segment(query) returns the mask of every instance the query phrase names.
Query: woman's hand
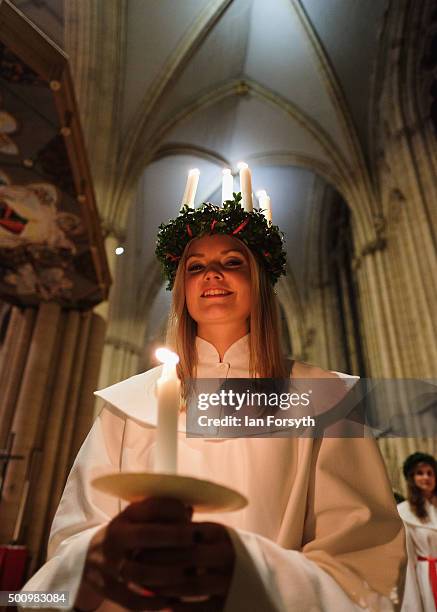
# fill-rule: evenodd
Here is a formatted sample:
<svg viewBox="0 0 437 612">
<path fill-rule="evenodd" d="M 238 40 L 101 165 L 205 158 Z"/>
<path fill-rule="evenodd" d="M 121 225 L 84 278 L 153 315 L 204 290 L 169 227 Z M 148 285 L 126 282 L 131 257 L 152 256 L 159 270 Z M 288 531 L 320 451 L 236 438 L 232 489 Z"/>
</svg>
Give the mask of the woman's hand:
<svg viewBox="0 0 437 612">
<path fill-rule="evenodd" d="M 222 610 L 232 576 L 235 555 L 228 533 L 224 526 L 216 523 L 191 523 L 191 512 L 180 501 L 154 498 L 131 504 L 104 528 L 96 533 L 90 544 L 83 574 L 83 583 L 101 596 L 112 600 L 127 608 L 147 610 Z M 98 606 L 100 602 L 95 602 L 93 606 Z M 198 598 L 189 601 L 185 598 Z M 81 607 L 79 598 L 77 605 Z"/>
</svg>

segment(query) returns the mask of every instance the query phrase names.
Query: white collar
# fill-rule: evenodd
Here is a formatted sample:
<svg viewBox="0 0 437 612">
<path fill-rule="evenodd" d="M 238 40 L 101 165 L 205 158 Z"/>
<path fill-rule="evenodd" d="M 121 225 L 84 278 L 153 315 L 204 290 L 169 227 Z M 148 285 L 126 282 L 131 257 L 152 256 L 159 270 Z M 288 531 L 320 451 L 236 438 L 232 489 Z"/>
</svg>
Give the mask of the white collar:
<svg viewBox="0 0 437 612">
<path fill-rule="evenodd" d="M 250 337 L 250 332 L 236 341 L 225 351 L 222 363 L 227 363 L 233 368 L 244 368 L 248 369 L 250 350 L 250 346 L 249 341 Z M 198 358 L 198 365 L 214 365 L 220 362 L 220 356 L 216 348 L 213 344 L 198 336 L 196 336 L 196 346 Z"/>
<path fill-rule="evenodd" d="M 156 382 L 161 375 L 163 366 L 159 365 L 147 371 L 100 390 L 95 391 L 94 395 L 102 399 L 113 407 L 135 420 L 150 427 L 156 427 L 157 419 L 157 409 Z M 247 369 L 249 356 L 249 338 L 250 334 L 246 334 L 231 345 L 224 354 L 223 363 L 229 363 L 231 367 Z M 196 346 L 198 353 L 198 365 L 209 366 L 220 362 L 220 356 L 214 345 L 196 335 Z M 179 431 L 185 432 L 184 419 L 179 419 Z"/>
<path fill-rule="evenodd" d="M 437 513 L 436 508 L 427 501 L 425 505 L 427 509 L 429 518 L 430 520 L 427 522 L 422 522 L 414 513 L 411 508 L 410 504 L 407 500 L 398 504 L 398 511 L 401 518 L 404 522 L 413 526 L 433 530 L 437 530 Z"/>
<path fill-rule="evenodd" d="M 144 425 L 155 428 L 157 421 L 157 409 L 156 382 L 161 375 L 163 366 L 159 365 L 147 371 L 100 390 L 93 392 L 96 396 L 102 399 L 112 407 Z M 233 370 L 248 370 L 250 347 L 249 342 L 250 332 L 232 344 L 224 354 L 223 363 L 228 363 Z M 207 366 L 213 366 L 220 362 L 219 354 L 214 345 L 196 335 L 196 346 L 198 353 L 198 365 Z M 359 378 L 338 372 L 334 372 L 340 377 L 354 379 Z M 179 419 L 179 431 L 185 432 L 184 419 Z"/>
<path fill-rule="evenodd" d="M 156 387 L 156 381 L 160 378 L 163 366 L 161 365 L 100 390 L 95 391 L 93 394 L 102 399 L 108 404 L 108 408 L 114 408 L 131 418 L 149 427 L 156 427 L 157 419 L 157 398 L 155 393 Z"/>
</svg>

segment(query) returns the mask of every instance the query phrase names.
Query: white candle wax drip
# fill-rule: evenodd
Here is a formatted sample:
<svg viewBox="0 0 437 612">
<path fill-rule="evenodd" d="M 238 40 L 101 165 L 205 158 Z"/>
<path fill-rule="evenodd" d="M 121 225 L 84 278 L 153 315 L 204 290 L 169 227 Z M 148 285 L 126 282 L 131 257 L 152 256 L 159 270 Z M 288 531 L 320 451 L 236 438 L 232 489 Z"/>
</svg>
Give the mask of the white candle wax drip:
<svg viewBox="0 0 437 612">
<path fill-rule="evenodd" d="M 240 172 L 240 188 L 242 195 L 242 204 L 244 209 L 248 212 L 253 212 L 252 186 L 251 173 L 249 168 L 247 164 L 241 161 L 238 165 Z"/>
<path fill-rule="evenodd" d="M 161 376 L 157 381 L 158 412 L 157 419 L 156 444 L 155 465 L 155 471 L 161 473 L 177 473 L 177 441 L 178 423 L 180 400 L 180 381 L 177 375 L 176 366 L 179 360 L 178 355 L 165 348 L 161 348 L 156 351 L 157 358 L 164 363 Z"/>
<path fill-rule="evenodd" d="M 233 200 L 233 177 L 230 169 L 223 169 L 222 192 L 222 203 L 228 200 Z"/>
<path fill-rule="evenodd" d="M 194 206 L 194 202 L 199 180 L 200 173 L 199 169 L 195 168 L 189 171 L 186 185 L 184 194 L 182 200 L 181 208 L 186 204 L 193 208 Z"/>
<path fill-rule="evenodd" d="M 271 200 L 266 191 L 261 189 L 257 194 L 259 201 L 259 207 L 261 208 L 264 215 L 268 223 L 271 224 L 272 222 L 272 217 Z"/>
</svg>

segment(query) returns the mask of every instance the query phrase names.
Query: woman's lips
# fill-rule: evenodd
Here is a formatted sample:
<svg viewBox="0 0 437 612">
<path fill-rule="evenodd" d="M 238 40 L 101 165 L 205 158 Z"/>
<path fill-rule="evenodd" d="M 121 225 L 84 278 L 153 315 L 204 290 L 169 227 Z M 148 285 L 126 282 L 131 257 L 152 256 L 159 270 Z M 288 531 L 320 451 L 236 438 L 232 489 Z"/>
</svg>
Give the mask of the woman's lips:
<svg viewBox="0 0 437 612">
<path fill-rule="evenodd" d="M 204 299 L 221 298 L 226 298 L 231 296 L 232 294 L 233 296 L 233 292 L 225 294 L 220 294 L 212 295 L 200 296 Z"/>
</svg>

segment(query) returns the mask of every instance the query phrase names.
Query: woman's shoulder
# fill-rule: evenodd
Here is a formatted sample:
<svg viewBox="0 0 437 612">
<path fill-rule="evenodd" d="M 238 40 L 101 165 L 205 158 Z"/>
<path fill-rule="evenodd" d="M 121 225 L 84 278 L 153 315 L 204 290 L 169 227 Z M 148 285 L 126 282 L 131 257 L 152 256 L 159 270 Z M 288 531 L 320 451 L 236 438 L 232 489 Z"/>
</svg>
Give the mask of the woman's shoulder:
<svg viewBox="0 0 437 612">
<path fill-rule="evenodd" d="M 329 378 L 338 378 L 341 373 L 334 372 L 306 362 L 298 361 L 294 361 L 292 372 L 292 378 L 314 378 L 318 379 Z"/>
<path fill-rule="evenodd" d="M 406 526 L 411 527 L 417 527 L 421 528 L 423 527 L 427 527 L 426 523 L 425 523 L 419 519 L 413 510 L 408 500 L 406 500 L 397 505 L 397 509 L 400 517 Z"/>
<path fill-rule="evenodd" d="M 398 511 L 401 516 L 404 514 L 411 512 L 411 510 L 410 505 L 408 500 L 404 500 L 404 501 L 397 504 L 397 507 Z"/>
<path fill-rule="evenodd" d="M 112 408 L 127 416 L 147 424 L 152 424 L 156 423 L 156 397 L 155 392 L 156 388 L 155 383 L 161 374 L 163 366 L 159 365 L 146 371 L 94 392 L 95 395 L 103 400 Z"/>
</svg>

